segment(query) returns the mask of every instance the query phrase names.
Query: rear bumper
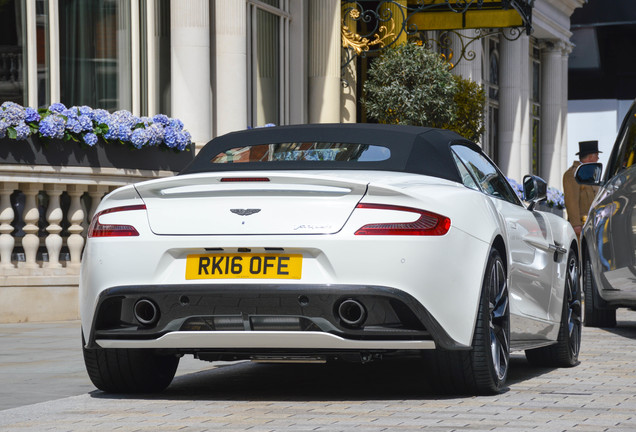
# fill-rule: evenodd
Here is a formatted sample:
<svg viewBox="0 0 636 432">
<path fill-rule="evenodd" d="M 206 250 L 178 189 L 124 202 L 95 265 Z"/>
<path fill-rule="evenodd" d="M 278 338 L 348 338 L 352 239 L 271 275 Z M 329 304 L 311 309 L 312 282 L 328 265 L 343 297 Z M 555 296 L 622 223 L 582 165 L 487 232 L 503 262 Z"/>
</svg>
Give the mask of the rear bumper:
<svg viewBox="0 0 636 432">
<path fill-rule="evenodd" d="M 281 284 L 254 285 L 250 284 L 212 285 L 208 284 L 190 285 L 121 286 L 104 290 L 99 297 L 86 347 L 178 349 L 183 352 L 252 350 L 260 352 L 270 350 L 416 350 L 440 347 L 447 349 L 469 349 L 453 340 L 417 299 L 404 292 L 393 288 L 376 286 Z M 354 324 L 342 319 L 340 306 L 344 300 L 354 300 L 364 307 L 364 318 Z M 144 325 L 135 315 L 135 305 L 139 300 L 150 301 L 156 308 L 156 316 Z"/>
<path fill-rule="evenodd" d="M 331 351 L 352 350 L 356 351 L 361 350 L 381 351 L 386 350 L 435 349 L 435 343 L 430 340 L 402 341 L 398 340 L 378 341 L 352 340 L 328 333 L 318 332 L 301 332 L 265 331 L 254 332 L 208 331 L 182 331 L 168 333 L 156 339 L 146 340 L 104 339 L 96 339 L 96 344 L 103 348 L 142 348 L 192 350 L 228 350 L 232 352 L 245 351 L 252 352 L 277 350 L 300 350 L 307 351 L 324 350 Z"/>
</svg>

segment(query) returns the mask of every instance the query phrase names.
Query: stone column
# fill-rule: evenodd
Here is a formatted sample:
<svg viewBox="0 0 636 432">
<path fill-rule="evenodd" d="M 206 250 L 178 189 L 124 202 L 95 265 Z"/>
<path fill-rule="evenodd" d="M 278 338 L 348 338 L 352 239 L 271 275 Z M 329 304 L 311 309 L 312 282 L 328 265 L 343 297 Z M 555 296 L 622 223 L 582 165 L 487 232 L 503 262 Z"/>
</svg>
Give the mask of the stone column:
<svg viewBox="0 0 636 432">
<path fill-rule="evenodd" d="M 499 89 L 499 100 L 500 104 L 499 115 L 499 165 L 504 174 L 519 181 L 520 171 L 521 106 L 520 93 L 522 69 L 522 54 L 518 41 L 510 41 L 501 37 L 500 46 L 500 66 Z"/>
<path fill-rule="evenodd" d="M 36 261 L 37 252 L 39 247 L 38 226 L 39 216 L 39 212 L 37 204 L 37 195 L 43 185 L 39 183 L 29 183 L 27 184 L 21 184 L 20 188 L 23 192 L 25 196 L 25 203 L 23 215 L 23 220 L 25 224 L 23 228 L 25 234 L 22 240 L 22 245 L 25 255 L 25 262 L 19 266 L 29 269 L 34 269 L 39 267 Z"/>
<path fill-rule="evenodd" d="M 84 185 L 69 185 L 67 192 L 71 200 L 68 212 L 68 220 L 70 224 L 68 230 L 70 234 L 67 240 L 67 244 L 71 258 L 68 266 L 79 268 L 81 261 L 81 255 L 84 244 L 84 239 L 81 234 L 83 230 L 82 223 L 85 219 L 85 214 L 81 202 L 81 197 L 88 188 Z"/>
<path fill-rule="evenodd" d="M 541 161 L 540 174 L 547 182 L 550 187 L 561 187 L 561 142 L 563 134 L 562 129 L 562 81 L 563 77 L 562 68 L 562 45 L 557 42 L 546 41 L 542 48 L 542 78 L 541 99 L 542 103 L 541 122 L 541 138 L 540 143 Z"/>
<path fill-rule="evenodd" d="M 15 244 L 15 240 L 11 233 L 15 230 L 11 224 L 15 217 L 15 213 L 12 207 L 10 199 L 11 194 L 18 188 L 18 183 L 12 182 L 3 182 L 0 186 L 0 269 L 4 270 L 15 268 L 11 261 L 11 255 Z"/>
<path fill-rule="evenodd" d="M 310 0 L 309 5 L 309 93 L 309 123 L 327 123 L 340 121 L 340 93 L 341 89 L 340 76 L 340 49 L 341 45 L 340 0 Z"/>
<path fill-rule="evenodd" d="M 171 92 L 172 116 L 182 120 L 192 136 L 192 140 L 198 144 L 204 144 L 212 138 L 212 98 L 210 56 L 210 21 L 209 0 L 171 0 L 170 6 L 171 18 Z"/>
<path fill-rule="evenodd" d="M 519 171 L 518 178 L 514 178 L 521 183 L 524 175 L 531 173 L 532 158 L 531 153 L 531 136 L 532 132 L 531 127 L 531 102 L 530 95 L 531 81 L 530 70 L 531 66 L 530 61 L 530 39 L 528 35 L 523 35 L 517 40 L 517 44 L 520 51 L 521 63 L 521 69 L 519 78 L 520 86 L 520 119 L 519 130 L 520 134 L 519 143 Z"/>
<path fill-rule="evenodd" d="M 343 78 L 341 85 L 341 111 L 340 118 L 342 123 L 355 123 L 357 119 L 357 89 L 356 85 L 357 81 L 357 58 L 352 50 L 341 48 L 343 52 L 343 58 L 350 59 L 348 58 L 353 57 L 342 72 Z M 357 22 L 348 14 L 342 18 L 345 26 L 353 33 L 357 33 Z M 343 10 L 347 10 L 351 8 L 355 9 L 355 3 L 350 2 L 343 5 Z"/>
<path fill-rule="evenodd" d="M 215 26 L 215 44 L 216 54 L 215 58 L 216 78 L 216 105 L 214 111 L 216 115 L 216 136 L 233 131 L 242 130 L 247 127 L 247 55 L 246 6 L 244 1 L 228 0 L 216 0 L 214 4 Z"/>
<path fill-rule="evenodd" d="M 572 44 L 568 42 L 564 42 L 563 46 L 562 57 L 561 55 L 562 65 L 561 97 L 562 107 L 561 119 L 562 125 L 561 152 L 561 158 L 560 163 L 561 173 L 564 173 L 569 167 L 572 162 L 567 160 L 568 154 L 568 130 L 567 125 L 568 103 L 568 60 L 573 48 Z M 557 184 L 557 188 L 562 189 L 559 185 L 562 181 L 561 179 Z"/>
<path fill-rule="evenodd" d="M 60 197 L 65 188 L 63 184 L 53 183 L 55 184 L 46 184 L 45 189 L 49 198 L 49 202 L 46 214 L 46 219 L 49 224 L 46 229 L 48 235 L 45 240 L 45 243 L 49 259 L 48 263 L 44 265 L 47 268 L 60 268 L 63 266 L 59 261 L 60 252 L 63 244 L 63 240 L 59 233 L 62 231 L 61 223 L 63 219 L 63 211 L 60 204 Z"/>
</svg>

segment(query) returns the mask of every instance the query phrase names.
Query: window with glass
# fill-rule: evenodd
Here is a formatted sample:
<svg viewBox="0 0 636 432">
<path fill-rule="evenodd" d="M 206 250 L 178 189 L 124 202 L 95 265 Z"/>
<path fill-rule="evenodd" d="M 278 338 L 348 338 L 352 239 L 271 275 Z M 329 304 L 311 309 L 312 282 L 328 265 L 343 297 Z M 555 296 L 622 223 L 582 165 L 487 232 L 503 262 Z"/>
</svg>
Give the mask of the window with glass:
<svg viewBox="0 0 636 432">
<path fill-rule="evenodd" d="M 499 41 L 498 36 L 490 36 L 483 41 L 483 54 L 482 71 L 486 96 L 486 107 L 485 120 L 486 124 L 485 133 L 483 144 L 484 151 L 494 160 L 498 160 L 498 132 L 499 110 Z"/>
<path fill-rule="evenodd" d="M 538 175 L 540 167 L 540 126 L 541 104 L 541 56 L 540 50 L 536 43 L 536 40 L 532 39 L 530 48 L 531 58 L 530 60 L 532 89 L 531 90 L 531 135 L 531 147 L 532 173 Z"/>
<path fill-rule="evenodd" d="M 377 162 L 389 159 L 391 154 L 389 149 L 382 146 L 354 143 L 332 142 L 290 142 L 286 143 L 261 144 L 230 149 L 213 157 L 210 163 L 237 163 L 260 162 L 302 161 L 349 162 Z"/>
<path fill-rule="evenodd" d="M 623 170 L 632 167 L 636 162 L 636 109 L 633 109 L 626 117 L 626 119 L 619 133 L 617 140 L 618 145 L 613 151 L 609 161 L 607 170 L 608 178 L 612 178 Z"/>
<path fill-rule="evenodd" d="M 37 56 L 37 99 L 38 107 L 45 107 L 50 105 L 50 70 L 49 66 L 50 58 L 49 29 L 49 0 L 36 0 L 36 34 Z"/>
<path fill-rule="evenodd" d="M 26 41 L 25 2 L 17 0 L 0 1 L 0 101 L 11 101 L 19 104 L 26 105 L 26 97 L 24 85 L 27 68 L 24 60 L 26 56 Z"/>
<path fill-rule="evenodd" d="M 289 15 L 289 0 L 248 0 L 248 81 L 251 87 L 248 92 L 248 125 L 255 127 L 270 124 L 282 125 L 289 123 L 288 102 L 288 79 Z"/>
<path fill-rule="evenodd" d="M 465 169 L 470 173 L 471 179 L 465 178 L 463 183 L 470 188 L 474 182 L 485 193 L 496 198 L 502 199 L 514 204 L 521 205 L 520 200 L 506 179 L 491 161 L 478 152 L 472 149 L 462 145 L 453 145 L 452 150 L 455 154 Z"/>
<path fill-rule="evenodd" d="M 132 110 L 131 7 L 130 0 L 59 0 L 60 37 L 60 82 L 61 101 L 67 105 L 83 105 L 111 110 L 123 109 Z"/>
</svg>

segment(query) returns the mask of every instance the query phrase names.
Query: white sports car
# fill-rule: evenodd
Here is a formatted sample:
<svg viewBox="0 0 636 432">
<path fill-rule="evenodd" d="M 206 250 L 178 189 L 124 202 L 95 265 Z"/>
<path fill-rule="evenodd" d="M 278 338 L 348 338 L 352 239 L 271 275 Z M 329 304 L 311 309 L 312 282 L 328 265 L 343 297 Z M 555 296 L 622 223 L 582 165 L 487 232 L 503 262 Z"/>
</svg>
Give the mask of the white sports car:
<svg viewBox="0 0 636 432">
<path fill-rule="evenodd" d="M 123 187 L 104 197 L 90 226 L 81 269 L 80 295 L 84 356 L 88 374 L 97 388 L 109 392 L 161 392 L 172 380 L 181 356 L 188 354 L 202 360 L 317 361 L 343 360 L 363 362 L 396 356 L 418 356 L 439 388 L 453 392 L 494 393 L 504 388 L 512 350 L 524 350 L 531 363 L 567 367 L 578 363 L 581 330 L 578 243 L 571 226 L 561 217 L 535 210 L 535 204 L 545 198 L 546 183 L 538 177 L 524 178 L 525 207 L 501 172 L 477 146 L 451 131 L 421 127 L 361 124 L 276 126 L 233 133 L 213 139 L 179 175 Z"/>
</svg>

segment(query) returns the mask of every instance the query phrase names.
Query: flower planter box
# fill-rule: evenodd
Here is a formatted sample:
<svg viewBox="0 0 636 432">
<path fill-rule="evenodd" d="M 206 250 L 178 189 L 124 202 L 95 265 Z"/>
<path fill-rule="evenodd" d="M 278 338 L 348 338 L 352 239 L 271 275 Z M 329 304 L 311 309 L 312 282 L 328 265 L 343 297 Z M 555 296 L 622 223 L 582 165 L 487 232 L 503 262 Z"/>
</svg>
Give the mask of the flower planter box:
<svg viewBox="0 0 636 432">
<path fill-rule="evenodd" d="M 73 141 L 46 139 L 33 136 L 25 140 L 17 140 L 6 138 L 0 139 L 0 164 L 25 164 L 30 165 L 75 166 L 128 169 L 181 171 L 194 157 L 194 145 L 187 151 L 176 152 L 168 149 L 156 147 L 146 147 L 139 149 L 134 149 L 122 144 L 107 142 L 101 139 L 94 147 L 83 146 Z"/>
</svg>

